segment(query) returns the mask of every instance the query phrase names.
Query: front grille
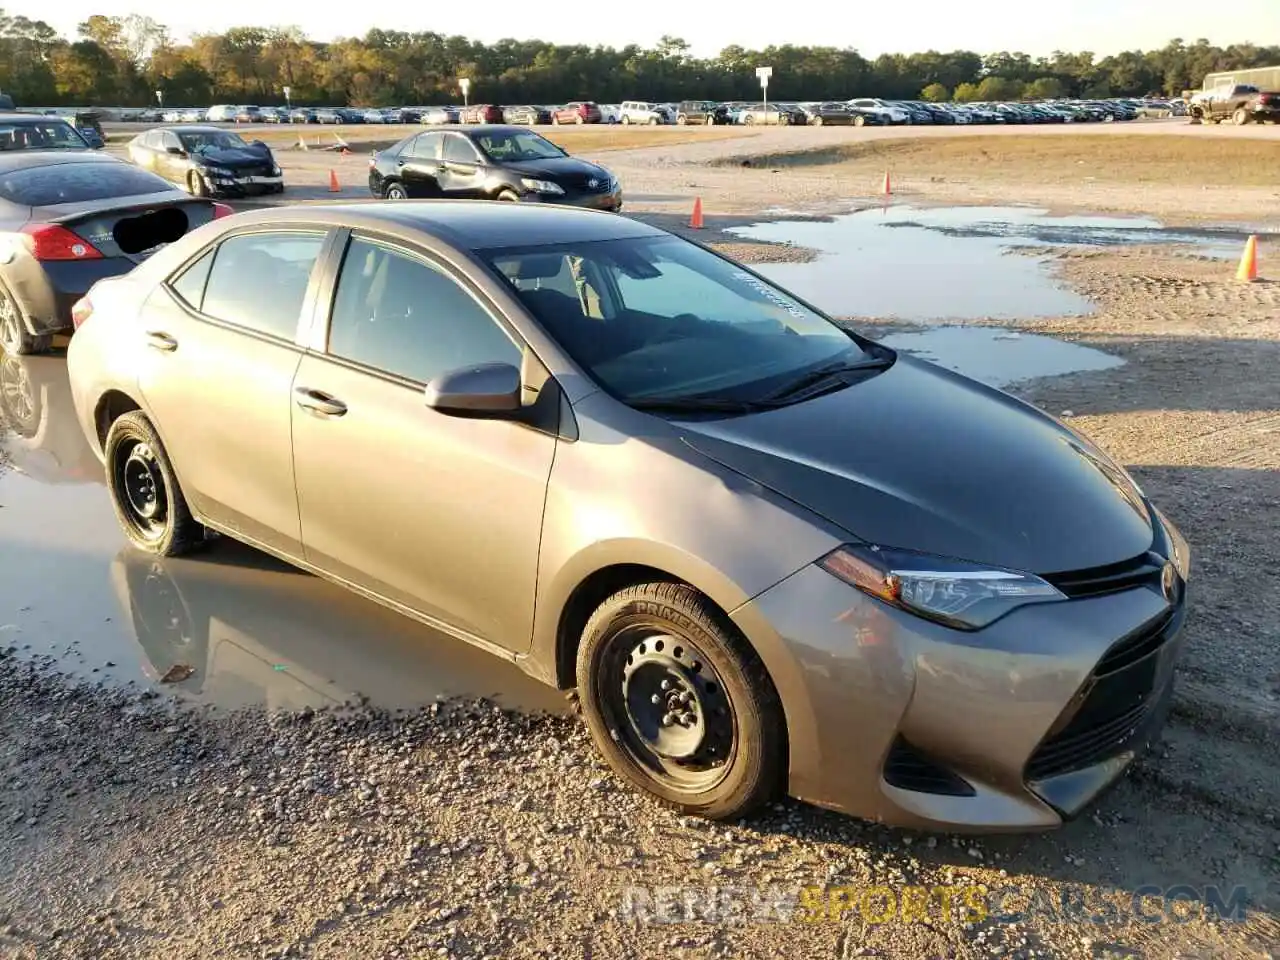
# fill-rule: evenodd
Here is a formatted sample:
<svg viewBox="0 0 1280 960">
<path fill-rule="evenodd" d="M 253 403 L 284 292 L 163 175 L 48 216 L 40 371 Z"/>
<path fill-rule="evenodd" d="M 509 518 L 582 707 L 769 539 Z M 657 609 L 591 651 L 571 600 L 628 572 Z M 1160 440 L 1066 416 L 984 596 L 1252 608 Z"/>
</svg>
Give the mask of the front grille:
<svg viewBox="0 0 1280 960">
<path fill-rule="evenodd" d="M 898 788 L 926 794 L 953 796 L 975 796 L 975 789 L 962 778 L 931 760 L 900 737 L 895 740 L 886 759 L 884 767 L 884 778 L 887 783 Z"/>
<path fill-rule="evenodd" d="M 1180 627 L 1185 607 L 1179 603 L 1112 645 L 1096 667 L 1086 685 L 1084 698 L 1064 726 L 1047 737 L 1032 755 L 1025 770 L 1027 780 L 1036 781 L 1095 765 L 1122 753 L 1159 702 L 1164 690 L 1161 682 L 1159 653 Z"/>
<path fill-rule="evenodd" d="M 1165 558 L 1152 550 L 1135 557 L 1113 564 L 1083 570 L 1043 575 L 1045 579 L 1069 598 L 1081 598 L 1117 592 L 1140 586 L 1153 586 L 1159 590 Z"/>
</svg>

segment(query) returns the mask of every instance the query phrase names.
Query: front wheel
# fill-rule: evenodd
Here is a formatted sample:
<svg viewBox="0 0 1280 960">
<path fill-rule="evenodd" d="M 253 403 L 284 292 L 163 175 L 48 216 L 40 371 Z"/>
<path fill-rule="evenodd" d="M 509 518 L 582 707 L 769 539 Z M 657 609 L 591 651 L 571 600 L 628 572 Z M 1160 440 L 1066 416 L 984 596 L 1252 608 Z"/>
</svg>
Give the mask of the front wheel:
<svg viewBox="0 0 1280 960">
<path fill-rule="evenodd" d="M 516 192 L 510 189 L 503 189 L 496 195 L 495 199 L 499 201 L 508 202 L 519 202 L 520 198 Z"/>
<path fill-rule="evenodd" d="M 208 186 L 203 177 L 197 172 L 193 170 L 188 174 L 188 191 L 192 196 L 200 198 L 208 197 L 210 193 Z"/>
<path fill-rule="evenodd" d="M 821 115 L 817 115 L 812 119 L 812 124 L 816 126 L 822 126 L 824 123 L 824 119 Z"/>
<path fill-rule="evenodd" d="M 854 117 L 852 122 L 854 126 L 858 127 L 862 127 L 866 125 L 866 120 L 865 116 L 859 115 Z"/>
<path fill-rule="evenodd" d="M 585 118 L 579 114 L 575 119 L 575 123 L 578 125 L 581 125 L 585 123 Z"/>
<path fill-rule="evenodd" d="M 726 820 L 747 816 L 778 796 L 784 786 L 787 750 L 785 721 L 776 690 L 759 658 L 722 612 L 691 586 L 672 583 L 645 583 L 625 589 L 606 599 L 588 620 L 577 655 L 576 676 L 584 716 L 594 742 L 616 773 L 661 801 L 686 813 Z"/>
<path fill-rule="evenodd" d="M 121 416 L 110 427 L 104 448 L 107 484 L 117 518 L 130 542 L 140 550 L 160 556 L 174 556 L 189 552 L 205 543 L 205 529 L 192 515 L 160 439 L 151 423 L 141 411 L 132 411 Z"/>
<path fill-rule="evenodd" d="M 688 118 L 685 114 L 681 114 L 677 116 L 677 125 L 688 125 Z"/>
<path fill-rule="evenodd" d="M 403 200 L 408 199 L 408 195 L 404 185 L 397 183 L 393 183 L 385 188 L 384 193 L 384 198 L 388 200 Z"/>
<path fill-rule="evenodd" d="M 1235 110 L 1232 117 L 1233 123 L 1238 126 L 1244 125 L 1248 123 L 1250 119 L 1248 111 L 1245 108 L 1241 107 Z"/>
</svg>

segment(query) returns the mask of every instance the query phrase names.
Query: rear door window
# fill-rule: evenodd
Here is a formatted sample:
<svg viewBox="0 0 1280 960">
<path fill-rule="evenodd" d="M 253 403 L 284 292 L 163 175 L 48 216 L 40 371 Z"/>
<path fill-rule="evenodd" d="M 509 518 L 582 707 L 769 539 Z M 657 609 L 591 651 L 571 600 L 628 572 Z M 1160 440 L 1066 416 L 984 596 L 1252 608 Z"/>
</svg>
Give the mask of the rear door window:
<svg viewBox="0 0 1280 960">
<path fill-rule="evenodd" d="M 292 341 L 295 337 L 310 278 L 325 239 L 322 232 L 282 231 L 251 233 L 227 239 L 219 244 L 205 288 L 201 310 L 206 315 L 258 332 Z"/>
<path fill-rule="evenodd" d="M 0 175 L 0 198 L 17 204 L 36 207 L 167 192 L 174 189 L 171 184 L 151 173 L 127 163 L 105 159 L 99 162 L 57 163 L 17 170 Z"/>
</svg>

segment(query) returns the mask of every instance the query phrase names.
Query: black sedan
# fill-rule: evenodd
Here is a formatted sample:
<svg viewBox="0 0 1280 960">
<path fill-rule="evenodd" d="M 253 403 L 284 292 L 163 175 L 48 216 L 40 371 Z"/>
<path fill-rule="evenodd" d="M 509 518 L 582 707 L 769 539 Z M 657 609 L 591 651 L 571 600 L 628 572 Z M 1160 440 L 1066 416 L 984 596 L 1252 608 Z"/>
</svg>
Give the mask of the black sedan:
<svg viewBox="0 0 1280 960">
<path fill-rule="evenodd" d="M 73 329 L 72 306 L 97 280 L 126 273 L 157 248 L 231 210 L 208 200 L 192 199 L 160 178 L 120 160 L 84 149 L 80 151 L 22 151 L 0 156 L 0 349 L 16 355 L 46 352 L 54 334 Z"/>
<path fill-rule="evenodd" d="M 127 146 L 130 159 L 141 167 L 185 188 L 193 196 L 240 196 L 283 192 L 284 186 L 283 175 L 269 147 L 261 141 L 247 142 L 236 133 L 213 126 L 194 125 L 152 129 L 134 138 Z"/>
<path fill-rule="evenodd" d="M 492 125 L 457 131 L 437 131 L 415 134 L 370 157 L 369 187 L 373 196 L 387 199 L 446 198 L 544 202 L 618 211 L 622 206 L 621 186 L 614 176 L 605 168 L 570 156 L 558 146 L 531 130 L 510 126 Z"/>
</svg>

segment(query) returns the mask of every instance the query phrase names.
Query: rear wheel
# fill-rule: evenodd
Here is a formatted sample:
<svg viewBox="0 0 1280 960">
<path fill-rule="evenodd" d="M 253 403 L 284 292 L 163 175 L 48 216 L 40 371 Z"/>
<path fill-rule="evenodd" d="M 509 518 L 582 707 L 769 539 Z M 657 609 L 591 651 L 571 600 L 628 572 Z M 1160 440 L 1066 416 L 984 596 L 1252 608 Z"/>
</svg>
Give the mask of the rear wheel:
<svg viewBox="0 0 1280 960">
<path fill-rule="evenodd" d="M 812 121 L 813 125 L 818 126 L 822 126 L 824 122 L 824 118 L 820 115 L 815 115 Z"/>
<path fill-rule="evenodd" d="M 0 347 L 9 355 L 29 355 L 47 352 L 51 346 L 52 338 L 50 334 L 35 335 L 28 330 L 20 308 L 16 301 L 4 286 L 0 284 Z"/>
<path fill-rule="evenodd" d="M 141 411 L 132 411 L 121 416 L 110 426 L 105 445 L 107 483 L 117 518 L 132 544 L 143 551 L 162 556 L 174 556 L 189 552 L 205 543 L 204 528 L 191 514 L 161 441 L 150 422 Z"/>
<path fill-rule="evenodd" d="M 604 601 L 586 624 L 577 656 L 577 682 L 585 719 L 596 746 L 618 774 L 663 802 L 685 812 L 717 819 L 744 817 L 779 795 L 784 783 L 787 750 L 784 718 L 776 690 L 757 656 L 728 619 L 708 599 L 686 584 L 648 583 L 626 588 Z"/>
<path fill-rule="evenodd" d="M 861 127 L 865 126 L 866 122 L 865 116 L 861 115 L 856 115 L 852 121 L 853 125 L 857 127 Z"/>
<path fill-rule="evenodd" d="M 575 124 L 581 125 L 585 123 L 585 118 L 579 114 L 575 119 Z"/>
<path fill-rule="evenodd" d="M 1239 107 L 1234 112 L 1232 118 L 1234 125 L 1244 125 L 1248 123 L 1250 119 L 1248 111 L 1243 107 Z"/>
<path fill-rule="evenodd" d="M 677 125 L 688 125 L 688 117 L 682 113 L 677 116 Z"/>
<path fill-rule="evenodd" d="M 661 121 L 658 117 L 651 117 L 649 120 L 649 125 L 659 125 Z"/>
<path fill-rule="evenodd" d="M 624 114 L 621 118 L 620 121 L 622 125 L 630 125 L 631 121 L 629 115 Z"/>
</svg>

